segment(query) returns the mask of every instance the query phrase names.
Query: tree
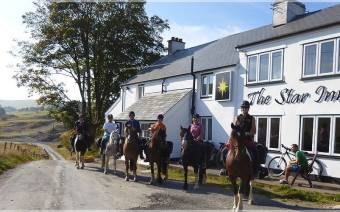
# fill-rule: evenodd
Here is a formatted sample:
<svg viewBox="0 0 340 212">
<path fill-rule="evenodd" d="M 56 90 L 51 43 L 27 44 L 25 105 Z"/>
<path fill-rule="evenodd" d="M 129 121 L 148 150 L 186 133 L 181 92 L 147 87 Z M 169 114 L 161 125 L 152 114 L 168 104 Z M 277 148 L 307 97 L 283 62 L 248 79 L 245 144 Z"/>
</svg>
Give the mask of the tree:
<svg viewBox="0 0 340 212">
<path fill-rule="evenodd" d="M 28 86 L 30 93 L 40 93 L 39 103 L 52 105 L 56 108 L 62 107 L 71 100 L 68 96 L 63 83 L 56 80 L 55 76 L 71 77 L 77 85 L 81 99 L 81 111 L 88 117 L 95 130 L 103 121 L 104 112 L 119 96 L 121 83 L 137 73 L 138 69 L 133 67 L 142 67 L 152 63 L 159 58 L 164 49 L 161 34 L 164 30 L 169 28 L 167 22 L 156 16 L 147 17 L 144 7 L 146 2 L 120 2 L 110 1 L 97 3 L 93 2 L 68 2 L 58 3 L 50 0 L 35 2 L 36 11 L 26 13 L 23 17 L 23 22 L 29 30 L 31 35 L 31 40 L 18 42 L 18 51 L 12 54 L 22 57 L 22 62 L 18 64 L 19 70 L 15 76 L 18 86 Z"/>
</svg>

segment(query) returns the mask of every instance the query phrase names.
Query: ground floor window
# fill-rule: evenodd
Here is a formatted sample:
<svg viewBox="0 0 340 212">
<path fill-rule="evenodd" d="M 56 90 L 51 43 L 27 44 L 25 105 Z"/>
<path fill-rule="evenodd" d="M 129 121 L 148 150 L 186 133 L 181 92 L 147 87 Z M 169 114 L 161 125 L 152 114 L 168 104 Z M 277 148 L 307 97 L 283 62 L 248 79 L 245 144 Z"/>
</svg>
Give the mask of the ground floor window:
<svg viewBox="0 0 340 212">
<path fill-rule="evenodd" d="M 206 141 L 212 141 L 212 117 L 201 117 L 201 122 L 203 130 L 203 140 Z"/>
<path fill-rule="evenodd" d="M 149 129 L 153 123 L 149 122 L 141 122 L 141 137 L 148 138 L 150 138 L 151 137 L 151 133 Z"/>
<path fill-rule="evenodd" d="M 340 116 L 334 115 L 328 115 L 326 116 L 301 116 L 301 124 L 300 141 L 301 149 L 309 152 L 313 153 L 317 152 L 321 154 L 327 154 L 331 155 L 336 154 L 340 154 Z"/>
<path fill-rule="evenodd" d="M 254 140 L 273 150 L 278 150 L 280 147 L 280 139 L 281 117 L 277 116 L 256 116 L 255 118 L 257 129 L 257 131 Z"/>
</svg>

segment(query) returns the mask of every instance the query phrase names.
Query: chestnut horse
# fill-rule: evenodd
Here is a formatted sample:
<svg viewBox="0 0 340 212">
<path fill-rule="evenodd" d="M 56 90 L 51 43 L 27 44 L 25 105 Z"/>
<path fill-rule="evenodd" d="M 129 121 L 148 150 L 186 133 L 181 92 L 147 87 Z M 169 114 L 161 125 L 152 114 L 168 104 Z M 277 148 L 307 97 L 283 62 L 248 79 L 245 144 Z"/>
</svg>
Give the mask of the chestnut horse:
<svg viewBox="0 0 340 212">
<path fill-rule="evenodd" d="M 182 163 L 184 171 L 184 182 L 183 189 L 188 189 L 187 178 L 188 170 L 188 166 L 192 166 L 194 168 L 195 178 L 195 182 L 194 189 L 198 189 L 200 183 L 205 182 L 206 178 L 206 168 L 202 166 L 205 159 L 204 156 L 204 152 L 202 151 L 206 151 L 203 145 L 194 140 L 192 134 L 191 136 L 190 128 L 183 128 L 181 125 L 180 130 L 180 135 L 182 143 L 182 151 L 181 153 Z"/>
<path fill-rule="evenodd" d="M 137 161 L 139 153 L 139 140 L 137 132 L 137 130 L 131 126 L 126 126 L 124 131 L 125 135 L 125 141 L 123 147 L 123 153 L 125 158 L 126 174 L 125 180 L 129 182 L 129 167 L 132 172 L 134 176 L 133 181 L 137 181 Z"/>
<path fill-rule="evenodd" d="M 233 210 L 239 211 L 243 209 L 243 201 L 242 203 L 243 196 L 248 194 L 248 190 L 249 188 L 249 204 L 252 204 L 253 199 L 251 181 L 252 177 L 253 169 L 252 163 L 249 152 L 245 146 L 245 139 L 246 139 L 244 131 L 238 126 L 235 126 L 232 122 L 231 126 L 232 130 L 231 134 L 230 141 L 231 146 L 226 159 L 226 167 L 230 181 L 231 181 L 234 195 L 234 201 Z M 241 183 L 239 189 L 237 183 L 237 178 L 241 178 Z"/>
<path fill-rule="evenodd" d="M 166 134 L 165 130 L 161 129 L 157 129 L 153 134 L 151 138 L 151 141 L 146 144 L 145 152 L 146 152 L 148 159 L 149 157 L 149 162 L 151 170 L 151 177 L 150 184 L 154 184 L 154 163 L 156 163 L 157 167 L 157 182 L 162 184 L 163 180 L 161 176 L 161 172 L 165 176 L 164 180 L 167 180 L 168 176 L 168 168 L 170 157 L 170 155 L 172 151 L 172 143 L 166 141 Z"/>
</svg>

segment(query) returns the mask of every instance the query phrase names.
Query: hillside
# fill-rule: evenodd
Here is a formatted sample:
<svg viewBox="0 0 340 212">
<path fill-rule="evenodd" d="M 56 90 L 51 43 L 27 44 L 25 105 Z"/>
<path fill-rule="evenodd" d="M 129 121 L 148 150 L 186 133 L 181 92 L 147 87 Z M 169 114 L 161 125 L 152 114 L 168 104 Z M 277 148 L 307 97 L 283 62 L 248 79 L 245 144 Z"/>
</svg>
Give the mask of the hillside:
<svg viewBox="0 0 340 212">
<path fill-rule="evenodd" d="M 38 107 L 38 103 L 37 105 L 36 100 L 0 100 L 0 105 L 3 107 L 12 107 L 18 109 L 30 107 Z"/>
</svg>

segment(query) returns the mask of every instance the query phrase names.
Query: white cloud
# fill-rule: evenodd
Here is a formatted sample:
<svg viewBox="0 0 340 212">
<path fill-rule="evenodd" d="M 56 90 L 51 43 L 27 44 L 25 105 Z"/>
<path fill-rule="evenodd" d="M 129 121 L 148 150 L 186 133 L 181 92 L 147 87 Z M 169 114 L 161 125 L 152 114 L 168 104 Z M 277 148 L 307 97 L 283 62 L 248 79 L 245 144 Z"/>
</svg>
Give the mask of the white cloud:
<svg viewBox="0 0 340 212">
<path fill-rule="evenodd" d="M 168 40 L 172 37 L 178 37 L 183 39 L 183 40 L 186 44 L 186 48 L 188 48 L 212 41 L 226 36 L 240 32 L 242 30 L 241 28 L 237 26 L 233 26 L 229 25 L 222 28 L 222 27 L 209 26 L 203 25 L 183 25 L 175 23 L 169 23 L 170 27 L 170 30 L 163 33 L 164 43 L 166 46 L 167 44 L 167 40 Z"/>
</svg>

